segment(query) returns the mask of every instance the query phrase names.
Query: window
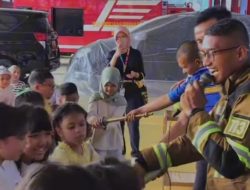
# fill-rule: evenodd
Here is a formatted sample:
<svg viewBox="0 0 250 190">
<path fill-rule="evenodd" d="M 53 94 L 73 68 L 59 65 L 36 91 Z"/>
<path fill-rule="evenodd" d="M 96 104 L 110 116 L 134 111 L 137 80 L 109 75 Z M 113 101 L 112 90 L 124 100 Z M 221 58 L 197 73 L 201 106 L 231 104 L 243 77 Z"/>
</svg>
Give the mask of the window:
<svg viewBox="0 0 250 190">
<path fill-rule="evenodd" d="M 74 9 L 58 8 L 54 8 L 53 11 L 53 27 L 57 32 L 59 36 L 83 36 L 83 10 L 81 9 Z"/>
<path fill-rule="evenodd" d="M 13 30 L 26 20 L 28 18 L 25 16 L 18 16 L 18 17 L 13 14 L 5 13 L 1 13 L 0 18 L 0 31 L 11 31 Z"/>
</svg>

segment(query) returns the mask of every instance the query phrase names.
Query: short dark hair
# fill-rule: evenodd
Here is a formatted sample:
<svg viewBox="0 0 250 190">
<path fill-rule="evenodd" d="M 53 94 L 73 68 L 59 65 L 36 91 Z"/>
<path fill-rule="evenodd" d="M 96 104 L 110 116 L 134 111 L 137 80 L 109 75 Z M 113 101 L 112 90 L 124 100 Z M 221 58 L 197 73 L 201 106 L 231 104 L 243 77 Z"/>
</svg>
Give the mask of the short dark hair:
<svg viewBox="0 0 250 190">
<path fill-rule="evenodd" d="M 23 190 L 32 190 L 36 189 L 43 190 L 67 190 L 71 189 L 78 190 L 88 189 L 95 190 L 106 190 L 106 188 L 101 184 L 100 183 L 97 178 L 88 172 L 85 168 L 79 166 L 67 165 L 69 166 L 60 165 L 55 163 L 51 163 L 46 165 L 39 170 L 34 174 L 33 175 L 26 187 L 23 188 Z"/>
<path fill-rule="evenodd" d="M 26 118 L 27 118 L 26 122 L 27 128 L 27 132 L 32 135 L 33 134 L 38 133 L 43 131 L 48 132 L 52 132 L 52 126 L 49 114 L 47 112 L 44 108 L 40 107 L 35 107 L 31 105 L 22 105 L 22 106 L 18 108 L 22 109 L 26 114 Z M 40 160 L 32 160 L 35 161 L 43 161 L 47 160 L 48 157 L 51 150 L 49 149 L 44 155 L 44 157 Z M 23 152 L 23 153 L 20 160 L 16 163 L 19 168 L 21 167 L 21 163 L 22 159 L 23 156 L 30 157 L 30 156 L 25 154 L 25 152 Z"/>
<path fill-rule="evenodd" d="M 60 127 L 61 122 L 63 121 L 63 118 L 73 113 L 78 113 L 83 114 L 86 120 L 87 120 L 87 112 L 81 106 L 76 103 L 70 102 L 68 102 L 58 107 L 55 111 L 53 115 L 52 122 L 53 129 Z M 89 126 L 87 122 L 87 138 L 88 138 L 91 132 L 91 129 L 90 124 Z M 54 130 L 55 132 L 55 137 L 56 141 L 60 141 L 60 139 L 56 132 L 56 130 Z"/>
<path fill-rule="evenodd" d="M 78 93 L 77 87 L 74 83 L 68 82 L 64 83 L 59 86 L 59 94 L 62 95 L 67 95 L 65 96 L 70 95 L 76 93 Z"/>
<path fill-rule="evenodd" d="M 105 185 L 106 186 L 111 190 L 118 190 L 116 189 L 123 190 L 139 190 L 141 189 L 139 179 L 134 169 L 126 163 L 110 157 L 111 158 L 106 158 L 102 161 L 92 164 L 91 164 L 86 167 L 89 172 L 90 172 L 100 180 L 101 184 Z"/>
<path fill-rule="evenodd" d="M 210 27 L 206 33 L 206 35 L 215 36 L 221 36 L 230 37 L 235 40 L 238 41 L 239 45 L 244 44 L 248 49 L 249 47 L 249 39 L 248 32 L 244 24 L 240 21 L 236 19 L 223 19 L 211 27 Z"/>
<path fill-rule="evenodd" d="M 50 120 L 50 116 L 49 115 L 45 109 L 41 107 L 36 107 L 29 105 L 24 105 L 22 106 L 23 110 L 26 110 L 26 115 L 28 122 L 27 120 L 28 128 L 28 132 L 31 133 L 35 133 L 43 131 L 52 131 L 52 125 Z"/>
<path fill-rule="evenodd" d="M 208 8 L 201 12 L 200 13 L 197 18 L 196 22 L 196 26 L 211 19 L 215 19 L 219 21 L 220 20 L 227 18 L 231 18 L 232 17 L 231 12 L 224 7 L 216 6 L 218 7 L 214 7 Z"/>
<path fill-rule="evenodd" d="M 196 59 L 200 59 L 198 46 L 197 45 L 196 41 L 192 40 L 190 41 L 185 41 L 181 43 L 177 49 L 177 56 L 178 58 L 181 54 L 185 54 L 189 63 L 193 63 L 195 60 Z"/>
<path fill-rule="evenodd" d="M 26 91 L 22 93 L 17 96 L 15 100 L 15 106 L 18 107 L 22 106 L 23 105 L 28 105 L 39 106 L 44 107 L 45 105 L 44 99 L 41 94 L 35 91 Z"/>
<path fill-rule="evenodd" d="M 0 139 L 4 139 L 11 136 L 22 137 L 27 133 L 27 122 L 26 124 L 27 119 L 26 114 L 21 108 L 17 108 L 9 106 L 3 103 L 0 103 L 0 123 L 1 121 L 0 128 Z"/>
<path fill-rule="evenodd" d="M 30 86 L 32 86 L 36 83 L 42 84 L 48 79 L 54 79 L 54 78 L 50 71 L 48 71 L 50 70 L 45 68 L 43 69 L 36 69 L 32 71 L 28 79 L 28 82 Z"/>
</svg>

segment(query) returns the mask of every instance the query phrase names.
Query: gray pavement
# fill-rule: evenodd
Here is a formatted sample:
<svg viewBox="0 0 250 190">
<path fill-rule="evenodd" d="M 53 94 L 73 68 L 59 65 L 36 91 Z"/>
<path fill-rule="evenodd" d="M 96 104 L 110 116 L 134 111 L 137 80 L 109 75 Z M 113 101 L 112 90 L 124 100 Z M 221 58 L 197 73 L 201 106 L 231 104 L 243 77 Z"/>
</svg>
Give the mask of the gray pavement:
<svg viewBox="0 0 250 190">
<path fill-rule="evenodd" d="M 53 75 L 55 79 L 55 83 L 58 85 L 62 84 L 64 81 L 64 76 L 67 71 L 68 67 L 69 67 L 69 63 L 70 57 L 66 57 L 64 56 L 60 59 L 61 63 L 61 64 L 59 68 L 52 72 Z"/>
</svg>

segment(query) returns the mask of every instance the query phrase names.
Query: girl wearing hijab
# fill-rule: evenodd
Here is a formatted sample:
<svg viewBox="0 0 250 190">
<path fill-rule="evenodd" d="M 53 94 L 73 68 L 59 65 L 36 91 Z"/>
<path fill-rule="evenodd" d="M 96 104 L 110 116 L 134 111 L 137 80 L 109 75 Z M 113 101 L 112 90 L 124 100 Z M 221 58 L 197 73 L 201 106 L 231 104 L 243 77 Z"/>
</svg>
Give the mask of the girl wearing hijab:
<svg viewBox="0 0 250 190">
<path fill-rule="evenodd" d="M 131 37 L 129 32 L 126 27 L 121 26 L 117 28 L 114 34 L 115 41 L 117 46 L 116 49 L 109 52 L 108 59 L 109 63 L 111 67 L 116 67 L 120 72 L 123 81 L 133 81 L 131 82 L 125 82 L 123 86 L 125 90 L 125 94 L 124 95 L 127 101 L 127 106 L 126 113 L 143 105 L 146 103 L 141 91 L 141 87 L 135 83 L 141 80 L 145 77 L 142 57 L 140 51 L 131 47 Z M 130 141 L 132 150 L 131 155 L 136 156 L 139 149 L 139 142 L 140 138 L 139 131 L 139 121 L 138 119 L 128 123 L 129 130 L 130 136 Z"/>
<path fill-rule="evenodd" d="M 125 114 L 126 108 L 126 101 L 124 97 L 119 94 L 120 83 L 121 79 L 120 74 L 118 69 L 112 67 L 108 67 L 103 70 L 101 75 L 101 79 L 100 83 L 99 92 L 94 94 L 90 98 L 88 108 L 88 115 L 87 120 L 90 125 L 94 128 L 93 135 L 91 141 L 93 146 L 102 159 L 106 157 L 114 157 L 120 160 L 124 159 L 122 153 L 123 147 L 123 138 L 122 134 L 121 125 L 119 121 L 106 124 L 102 122 L 104 118 L 108 118 L 119 117 Z"/>
</svg>

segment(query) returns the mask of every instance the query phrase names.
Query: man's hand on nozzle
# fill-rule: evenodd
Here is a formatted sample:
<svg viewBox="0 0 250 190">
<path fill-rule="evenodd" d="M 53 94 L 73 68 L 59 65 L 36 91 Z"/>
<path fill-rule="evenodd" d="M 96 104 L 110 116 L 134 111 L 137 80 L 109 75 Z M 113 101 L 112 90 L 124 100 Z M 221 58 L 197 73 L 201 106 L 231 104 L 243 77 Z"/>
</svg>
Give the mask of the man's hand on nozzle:
<svg viewBox="0 0 250 190">
<path fill-rule="evenodd" d="M 196 80 L 193 84 L 188 85 L 186 89 L 184 94 L 181 97 L 181 99 L 180 104 L 183 111 L 187 116 L 191 116 L 192 111 L 196 109 L 200 109 L 200 110 L 204 109 L 205 105 L 207 101 L 204 93 L 202 88 L 200 86 Z"/>
</svg>

